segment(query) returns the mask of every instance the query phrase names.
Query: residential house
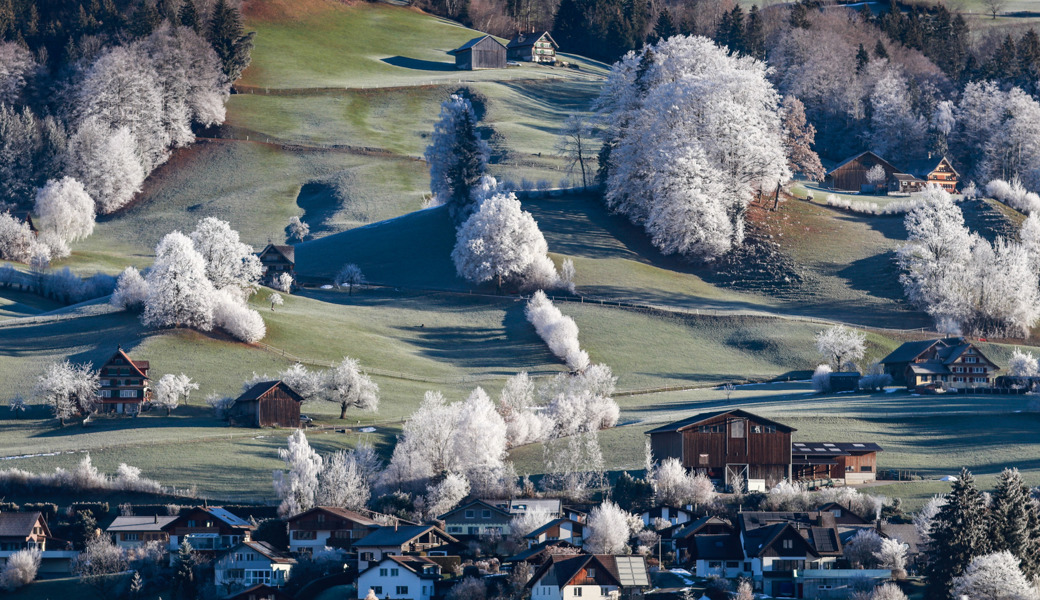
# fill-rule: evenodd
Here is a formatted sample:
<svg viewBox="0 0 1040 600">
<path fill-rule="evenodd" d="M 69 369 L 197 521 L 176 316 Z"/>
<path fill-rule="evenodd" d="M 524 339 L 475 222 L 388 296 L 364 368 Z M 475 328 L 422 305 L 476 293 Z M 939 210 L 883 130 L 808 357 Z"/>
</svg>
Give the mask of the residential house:
<svg viewBox="0 0 1040 600">
<path fill-rule="evenodd" d="M 419 556 L 387 556 L 372 565 L 358 576 L 357 586 L 357 598 L 364 599 L 370 591 L 378 598 L 392 598 L 396 600 L 430 600 L 434 595 L 435 582 L 442 578 L 441 565 L 427 557 Z"/>
<path fill-rule="evenodd" d="M 873 152 L 865 151 L 844 161 L 826 174 L 824 185 L 836 190 L 856 192 L 884 193 L 889 181 L 897 174 L 903 172 L 894 165 Z M 867 173 L 877 165 L 881 166 L 885 173 L 884 179 L 878 184 L 870 183 L 867 178 Z"/>
<path fill-rule="evenodd" d="M 687 524 L 677 526 L 662 532 L 662 543 L 666 539 L 671 550 L 676 553 L 677 560 L 684 563 L 696 559 L 700 554 L 698 547 L 698 538 L 702 536 L 714 536 L 736 534 L 736 529 L 729 521 L 716 516 L 705 516 Z"/>
<path fill-rule="evenodd" d="M 426 552 L 448 544 L 455 544 L 458 540 L 437 527 L 430 525 L 408 525 L 406 526 L 384 526 L 374 530 L 362 539 L 357 541 L 352 545 L 358 554 L 358 567 L 360 572 L 389 555 L 396 556 Z"/>
<path fill-rule="evenodd" d="M 259 584 L 237 593 L 228 596 L 223 600 L 293 600 L 293 597 L 281 590 L 265 584 Z"/>
<path fill-rule="evenodd" d="M 794 478 L 801 480 L 825 480 L 847 485 L 871 482 L 876 480 L 877 470 L 877 453 L 883 450 L 877 443 L 865 442 L 793 442 L 792 447 L 792 457 Z"/>
<path fill-rule="evenodd" d="M 163 529 L 175 520 L 177 516 L 119 516 L 106 528 L 106 532 L 110 535 L 117 546 L 127 549 L 138 548 L 149 542 L 155 541 L 159 542 L 165 547 L 169 547 L 169 533 Z"/>
<path fill-rule="evenodd" d="M 887 373 L 892 376 L 894 383 L 907 386 L 910 390 L 931 386 L 945 389 L 949 388 L 962 390 L 977 387 L 989 387 L 1000 367 L 988 358 L 974 344 L 962 337 L 942 338 L 904 343 L 881 361 Z"/>
<path fill-rule="evenodd" d="M 703 413 L 648 431 L 654 456 L 660 460 L 673 457 L 679 459 L 685 468 L 705 475 L 730 489 L 740 486 L 747 491 L 763 491 L 780 480 L 791 478 L 791 437 L 795 429 L 772 420 L 738 409 Z"/>
<path fill-rule="evenodd" d="M 349 548 L 354 541 L 362 539 L 374 530 L 380 527 L 379 523 L 368 517 L 357 512 L 337 507 L 328 507 L 320 506 L 296 515 L 288 519 L 289 542 L 289 552 L 310 554 L 317 550 L 321 550 L 326 547 Z"/>
<path fill-rule="evenodd" d="M 692 520 L 691 512 L 686 509 L 661 505 L 642 512 L 640 516 L 644 524 L 649 527 L 652 526 L 659 520 L 667 521 L 671 526 L 682 525 Z"/>
<path fill-rule="evenodd" d="M 139 414 L 141 405 L 151 400 L 149 373 L 150 365 L 148 361 L 136 361 L 131 359 L 120 346 L 114 355 L 105 362 L 99 370 L 99 386 L 97 394 L 100 407 L 98 412 L 113 412 L 121 414 Z"/>
<path fill-rule="evenodd" d="M 295 250 L 294 246 L 288 245 L 280 245 L 268 244 L 262 251 L 257 254 L 263 268 L 262 284 L 271 285 L 277 277 L 283 273 L 287 274 L 295 279 Z"/>
<path fill-rule="evenodd" d="M 830 502 L 821 506 L 818 510 L 821 512 L 830 512 L 833 517 L 835 524 L 840 527 L 845 526 L 867 526 L 872 525 L 872 522 L 862 517 L 836 502 Z"/>
<path fill-rule="evenodd" d="M 473 39 L 451 52 L 455 57 L 456 69 L 465 70 L 494 69 L 505 68 L 507 51 L 505 46 L 489 34 Z"/>
<path fill-rule="evenodd" d="M 228 550 L 241 542 L 250 540 L 252 530 L 256 527 L 221 507 L 195 507 L 184 510 L 172 521 L 162 528 L 169 535 L 169 549 L 172 557 L 183 542 L 188 542 L 195 550 L 207 555 L 211 555 Z"/>
<path fill-rule="evenodd" d="M 510 40 L 506 46 L 507 52 L 507 59 L 511 61 L 521 61 L 552 64 L 556 62 L 556 51 L 560 48 L 548 31 L 539 31 L 532 33 L 519 33 Z"/>
<path fill-rule="evenodd" d="M 557 518 L 545 524 L 524 536 L 529 548 L 546 542 L 557 541 L 564 541 L 577 547 L 581 547 L 583 543 L 584 531 L 584 524 L 565 518 Z"/>
<path fill-rule="evenodd" d="M 19 551 L 33 549 L 41 551 L 40 573 L 57 574 L 67 574 L 72 572 L 72 560 L 80 553 L 61 543 L 53 537 L 41 512 L 6 512 L 0 512 L 0 568 L 6 565 L 7 559 Z"/>
<path fill-rule="evenodd" d="M 458 507 L 438 517 L 438 520 L 443 521 L 445 530 L 451 535 L 461 537 L 475 537 L 491 533 L 496 533 L 507 537 L 511 531 L 510 527 L 513 516 L 509 511 L 480 500 L 473 500 Z"/>
<path fill-rule="evenodd" d="M 525 586 L 531 590 L 531 600 L 569 600 L 577 598 L 584 600 L 616 600 L 624 592 L 641 590 L 650 586 L 644 558 L 640 556 L 624 556 L 579 554 L 566 556 L 553 555 L 539 567 Z"/>
<path fill-rule="evenodd" d="M 483 502 L 507 511 L 514 516 L 519 516 L 527 514 L 529 512 L 536 512 L 549 515 L 552 518 L 557 518 L 565 516 L 561 500 L 548 498 L 517 498 L 506 500 L 484 499 Z"/>
<path fill-rule="evenodd" d="M 294 559 L 265 542 L 251 541 L 243 541 L 233 546 L 214 563 L 214 583 L 218 586 L 240 585 L 251 586 L 260 584 L 275 587 L 281 587 L 289 580 L 292 568 L 297 563 Z"/>
<path fill-rule="evenodd" d="M 552 556 L 557 555 L 570 555 L 583 554 L 582 549 L 567 541 L 563 540 L 548 540 L 537 544 L 533 545 L 511 557 L 509 557 L 503 562 L 510 563 L 518 563 L 525 562 L 536 567 L 542 564 Z"/>
<path fill-rule="evenodd" d="M 905 176 L 901 179 L 894 179 L 890 182 L 889 191 L 909 193 L 923 190 L 929 184 L 939 185 L 951 194 L 956 193 L 959 180 L 959 174 L 953 167 L 951 161 L 944 156 L 933 156 L 929 154 L 927 158 L 907 162 L 903 165 Z"/>
<path fill-rule="evenodd" d="M 304 398 L 282 381 L 260 381 L 236 399 L 228 411 L 229 422 L 233 425 L 252 427 L 275 427 L 300 428 L 301 405 Z"/>
</svg>

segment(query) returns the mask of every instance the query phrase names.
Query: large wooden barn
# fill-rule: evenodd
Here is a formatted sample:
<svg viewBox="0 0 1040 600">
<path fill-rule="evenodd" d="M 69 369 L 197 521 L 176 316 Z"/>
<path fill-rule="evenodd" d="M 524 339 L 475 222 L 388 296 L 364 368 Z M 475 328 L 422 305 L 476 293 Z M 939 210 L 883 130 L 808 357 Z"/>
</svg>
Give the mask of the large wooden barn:
<svg viewBox="0 0 1040 600">
<path fill-rule="evenodd" d="M 461 70 L 497 69 L 506 67 L 507 48 L 489 34 L 472 40 L 453 51 L 456 67 Z"/>
<path fill-rule="evenodd" d="M 863 191 L 870 192 L 878 191 L 883 192 L 887 189 L 889 181 L 902 171 L 889 162 L 872 152 L 867 151 L 844 161 L 826 174 L 825 185 L 836 190 L 859 192 Z M 877 165 L 881 165 L 885 172 L 885 179 L 878 185 L 882 186 L 876 191 L 873 186 L 867 179 L 867 172 Z"/>
<path fill-rule="evenodd" d="M 706 475 L 730 488 L 740 483 L 747 491 L 763 491 L 775 483 L 792 477 L 792 438 L 793 428 L 739 409 L 725 411 L 707 412 L 648 431 L 654 457 L 661 460 L 672 457 L 679 459 L 684 467 Z"/>
<path fill-rule="evenodd" d="M 277 427 L 300 428 L 300 408 L 303 398 L 283 381 L 264 381 L 256 384 L 235 400 L 228 414 L 232 425 L 259 427 Z"/>
</svg>

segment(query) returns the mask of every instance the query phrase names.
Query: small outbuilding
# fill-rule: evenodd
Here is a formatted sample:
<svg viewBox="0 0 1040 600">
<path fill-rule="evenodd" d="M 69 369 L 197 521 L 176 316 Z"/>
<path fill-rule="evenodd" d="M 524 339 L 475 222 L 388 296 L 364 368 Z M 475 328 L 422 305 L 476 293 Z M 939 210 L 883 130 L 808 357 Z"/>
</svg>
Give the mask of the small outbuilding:
<svg viewBox="0 0 1040 600">
<path fill-rule="evenodd" d="M 860 373 L 855 371 L 833 372 L 829 376 L 830 392 L 842 392 L 857 391 L 859 388 L 859 381 L 862 377 Z"/>
<path fill-rule="evenodd" d="M 495 69 L 506 68 L 507 48 L 489 34 L 472 40 L 453 51 L 456 67 L 461 70 Z"/>
<path fill-rule="evenodd" d="M 520 33 L 513 37 L 507 45 L 507 59 L 513 61 L 522 61 L 542 63 L 556 63 L 556 52 L 559 47 L 547 30 L 531 33 Z"/>
<path fill-rule="evenodd" d="M 300 406 L 304 398 L 282 381 L 278 380 L 257 383 L 234 401 L 229 411 L 229 420 L 232 425 L 251 427 L 277 427 L 300 428 Z"/>
</svg>

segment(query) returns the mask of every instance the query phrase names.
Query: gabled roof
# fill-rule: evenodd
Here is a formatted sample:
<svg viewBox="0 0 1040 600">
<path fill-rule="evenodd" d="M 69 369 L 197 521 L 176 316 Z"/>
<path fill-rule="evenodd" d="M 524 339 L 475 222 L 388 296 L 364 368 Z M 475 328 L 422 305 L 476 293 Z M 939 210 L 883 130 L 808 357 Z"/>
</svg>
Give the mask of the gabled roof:
<svg viewBox="0 0 1040 600">
<path fill-rule="evenodd" d="M 295 264 L 295 248 L 291 245 L 282 245 L 268 244 L 257 256 L 262 259 L 267 253 L 272 251 L 278 253 L 286 260 L 291 263 Z"/>
<path fill-rule="evenodd" d="M 417 526 L 387 526 L 381 527 L 353 544 L 354 547 L 371 547 L 402 546 L 431 531 L 437 536 L 450 543 L 459 541 L 435 526 L 429 525 L 419 525 Z"/>
<path fill-rule="evenodd" d="M 719 517 L 715 516 L 705 516 L 686 524 L 672 534 L 672 539 L 685 539 L 696 534 L 711 525 L 716 525 L 723 526 L 734 532 L 735 529 L 730 522 Z"/>
<path fill-rule="evenodd" d="M 543 533 L 555 526 L 570 523 L 574 525 L 572 529 L 577 530 L 582 529 L 583 525 L 568 518 L 556 518 L 541 526 L 524 536 L 525 539 L 534 539 Z"/>
<path fill-rule="evenodd" d="M 915 524 L 896 524 L 882 523 L 880 527 L 882 535 L 887 538 L 897 540 L 908 545 L 908 554 L 917 554 L 922 543 L 920 534 Z"/>
<path fill-rule="evenodd" d="M 123 532 L 157 532 L 162 531 L 164 527 L 175 520 L 177 516 L 118 516 L 105 530 L 110 533 Z"/>
<path fill-rule="evenodd" d="M 499 46 L 505 47 L 495 38 L 489 35 L 485 35 L 470 40 L 458 48 L 450 52 L 457 54 L 462 52 L 471 51 L 473 47 L 480 43 L 486 39 L 489 39 Z"/>
<path fill-rule="evenodd" d="M 505 560 L 505 562 L 528 562 L 553 548 L 566 548 L 576 550 L 577 555 L 582 553 L 581 549 L 572 543 L 565 540 L 547 540 L 547 541 L 536 544 Z"/>
<path fill-rule="evenodd" d="M 296 391 L 280 380 L 266 381 L 257 383 L 239 397 L 235 399 L 235 403 L 256 400 L 260 398 L 275 388 L 280 387 L 295 400 L 302 403 L 304 399 Z"/>
<path fill-rule="evenodd" d="M 395 563 L 407 570 L 420 576 L 420 578 L 425 578 L 440 579 L 441 565 L 437 562 L 426 557 L 420 556 L 406 556 L 386 555 L 380 562 L 374 563 L 367 569 L 363 573 L 371 571 L 377 568 L 386 561 L 390 561 Z M 432 575 L 424 572 L 428 567 L 434 567 L 436 572 Z"/>
<path fill-rule="evenodd" d="M 807 539 L 801 535 L 795 527 L 789 523 L 782 522 L 755 529 L 744 531 L 743 535 L 745 544 L 744 549 L 746 557 L 761 557 L 779 539 L 786 533 L 801 541 L 808 553 L 818 556 L 819 555 Z"/>
<path fill-rule="evenodd" d="M 623 579 L 627 577 L 631 579 L 632 565 L 627 561 L 618 559 L 638 558 L 641 562 L 643 557 L 617 557 L 610 555 L 598 555 L 580 554 L 562 556 L 556 555 L 552 556 L 542 564 L 527 583 L 526 587 L 532 587 L 536 584 L 562 588 L 568 585 L 572 585 L 575 578 L 583 569 L 596 568 L 594 580 L 601 585 L 605 583 L 624 587 Z M 625 574 L 619 573 L 619 562 L 624 566 Z M 645 561 L 642 567 L 644 580 L 646 578 Z"/>
<path fill-rule="evenodd" d="M 542 511 L 552 513 L 561 513 L 562 509 L 562 504 L 560 499 L 545 498 L 516 498 L 509 500 L 501 500 L 485 499 L 482 501 L 508 511 L 512 514 L 522 514 L 534 511 Z"/>
<path fill-rule="evenodd" d="M 34 512 L 4 512 L 0 513 L 0 537 L 8 537 L 27 538 L 33 533 L 33 529 L 37 524 L 37 522 L 42 522 L 45 537 L 52 537 L 41 512 L 36 511 Z"/>
<path fill-rule="evenodd" d="M 144 373 L 151 367 L 149 361 L 134 361 L 125 353 L 121 347 L 117 347 L 117 351 L 101 366 L 103 367 L 111 363 L 118 358 L 121 359 L 135 371 L 131 374 L 148 380 L 148 376 Z"/>
<path fill-rule="evenodd" d="M 512 514 L 506 510 L 490 504 L 482 500 L 473 500 L 437 517 L 440 520 L 445 520 L 466 510 L 490 510 L 505 518 L 512 518 Z"/>
<path fill-rule="evenodd" d="M 873 152 L 869 151 L 866 151 L 851 157 L 840 163 L 827 173 L 829 176 L 843 167 L 868 155 L 872 156 L 875 160 L 878 163 L 888 167 L 886 170 L 897 173 L 903 172 L 902 170 L 896 167 L 891 163 Z"/>
<path fill-rule="evenodd" d="M 703 534 L 695 536 L 696 556 L 697 560 L 741 560 L 744 556 L 739 535 L 734 533 L 726 534 Z"/>
<path fill-rule="evenodd" d="M 818 554 L 823 555 L 833 555 L 841 553 L 842 547 L 837 530 L 832 527 L 810 527 L 808 531 L 809 535 L 809 541 Z"/>
<path fill-rule="evenodd" d="M 778 430 L 785 432 L 792 432 L 797 430 L 794 428 L 740 409 L 732 409 L 730 410 L 725 410 L 706 412 L 647 431 L 646 434 L 650 434 L 679 432 L 714 418 L 725 415 L 731 415 L 756 420 L 768 424 L 776 426 Z"/>
<path fill-rule="evenodd" d="M 948 164 L 954 175 L 959 177 L 959 173 L 954 168 L 951 162 L 944 156 L 936 156 L 909 161 L 905 163 L 903 171 L 923 179 L 939 168 L 944 161 Z"/>
<path fill-rule="evenodd" d="M 267 542 L 257 541 L 243 541 L 231 548 L 225 556 L 233 553 L 240 548 L 245 547 L 252 549 L 272 562 L 284 564 L 295 564 L 296 560 L 277 549 Z"/>
<path fill-rule="evenodd" d="M 247 530 L 255 529 L 253 525 L 222 507 L 214 507 L 198 506 L 183 511 L 174 520 L 169 522 L 163 529 L 168 530 L 182 520 L 192 512 L 198 510 L 209 514 L 229 527 L 234 529 Z"/>
<path fill-rule="evenodd" d="M 532 46 L 538 41 L 545 37 L 550 41 L 557 50 L 559 46 L 551 36 L 548 31 L 543 30 L 531 33 L 519 33 L 510 40 L 506 47 L 509 48 L 519 48 Z"/>
<path fill-rule="evenodd" d="M 318 506 L 290 517 L 287 521 L 290 525 L 295 522 L 316 513 L 321 512 L 352 521 L 361 525 L 377 527 L 381 524 L 371 518 L 356 512 L 344 508 L 329 506 Z"/>
<path fill-rule="evenodd" d="M 963 338 L 941 338 L 935 339 L 905 342 L 879 362 L 886 364 L 910 362 L 926 352 L 935 345 L 941 343 L 948 343 L 947 340 L 956 341 L 955 343 L 963 343 Z"/>
</svg>

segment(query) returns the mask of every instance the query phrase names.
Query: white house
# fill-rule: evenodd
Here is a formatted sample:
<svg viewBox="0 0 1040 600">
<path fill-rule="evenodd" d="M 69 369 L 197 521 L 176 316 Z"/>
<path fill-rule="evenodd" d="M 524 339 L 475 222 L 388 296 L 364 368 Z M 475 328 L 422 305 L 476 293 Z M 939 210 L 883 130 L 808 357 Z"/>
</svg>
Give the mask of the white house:
<svg viewBox="0 0 1040 600">
<path fill-rule="evenodd" d="M 642 512 L 640 516 L 645 526 L 652 527 L 658 518 L 668 522 L 673 526 L 680 525 L 690 522 L 692 519 L 690 510 L 669 506 L 659 506 Z"/>
<path fill-rule="evenodd" d="M 357 597 L 363 600 L 371 589 L 377 598 L 392 598 L 396 600 L 430 600 L 434 593 L 435 581 L 441 578 L 441 568 L 439 564 L 425 557 L 417 556 L 388 556 L 375 563 L 359 575 L 357 586 Z"/>
<path fill-rule="evenodd" d="M 244 541 L 233 547 L 216 561 L 214 567 L 214 583 L 218 586 L 236 584 L 247 586 L 262 584 L 280 588 L 289 579 L 291 571 L 297 561 L 279 551 L 266 542 Z"/>
<path fill-rule="evenodd" d="M 429 525 L 410 526 L 385 526 L 374 530 L 368 535 L 353 544 L 358 556 L 358 570 L 364 572 L 371 564 L 380 562 L 385 556 L 399 556 L 427 551 L 444 545 L 457 542 L 458 540 L 437 527 Z"/>
<path fill-rule="evenodd" d="M 644 559 L 640 556 L 580 555 L 553 555 L 541 565 L 526 585 L 531 592 L 531 600 L 617 600 L 625 589 L 649 588 L 649 580 Z"/>
<path fill-rule="evenodd" d="M 577 547 L 582 547 L 584 526 L 580 523 L 564 518 L 558 518 L 545 524 L 524 536 L 529 548 L 545 542 L 562 540 L 570 543 Z"/>
<path fill-rule="evenodd" d="M 557 518 L 563 516 L 563 509 L 561 499 L 518 498 L 510 500 L 498 500 L 486 499 L 481 501 L 506 511 L 514 516 L 518 516 L 533 512 L 546 513 L 552 518 Z"/>
</svg>

